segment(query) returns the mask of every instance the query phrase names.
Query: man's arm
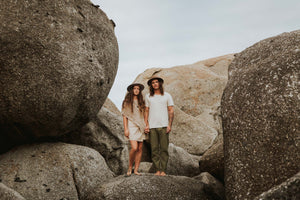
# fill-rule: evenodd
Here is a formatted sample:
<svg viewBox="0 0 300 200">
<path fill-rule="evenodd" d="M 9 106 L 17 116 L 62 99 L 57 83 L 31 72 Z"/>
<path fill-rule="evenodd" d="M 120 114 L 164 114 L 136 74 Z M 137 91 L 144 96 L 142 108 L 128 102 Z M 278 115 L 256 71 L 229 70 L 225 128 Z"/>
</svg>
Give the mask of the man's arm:
<svg viewBox="0 0 300 200">
<path fill-rule="evenodd" d="M 171 130 L 172 125 L 174 117 L 174 107 L 172 106 L 168 106 L 168 119 L 169 123 L 167 128 L 167 132 L 168 134 Z"/>
<path fill-rule="evenodd" d="M 149 107 L 147 107 L 146 106 L 144 115 L 144 119 L 146 126 L 145 131 L 147 134 L 150 130 L 149 129 L 149 124 L 148 120 L 149 114 Z"/>
</svg>

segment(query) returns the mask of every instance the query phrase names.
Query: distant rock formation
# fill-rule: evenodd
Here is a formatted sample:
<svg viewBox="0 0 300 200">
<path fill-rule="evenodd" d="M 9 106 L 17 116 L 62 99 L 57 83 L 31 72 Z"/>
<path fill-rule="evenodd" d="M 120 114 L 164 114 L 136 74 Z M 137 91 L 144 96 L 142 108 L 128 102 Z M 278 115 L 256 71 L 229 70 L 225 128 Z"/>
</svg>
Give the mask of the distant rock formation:
<svg viewBox="0 0 300 200">
<path fill-rule="evenodd" d="M 221 97 L 227 81 L 227 68 L 235 56 L 231 54 L 198 62 L 194 64 L 174 67 L 170 68 L 152 68 L 147 70 L 138 76 L 134 82 L 138 82 L 143 83 L 146 87 L 144 94 L 148 93 L 147 80 L 154 74 L 155 74 L 165 79 L 164 89 L 172 95 L 175 105 L 175 116 L 172 134 L 169 141 L 175 145 L 183 148 L 192 154 L 199 155 L 203 154 L 213 143 L 218 134 L 222 134 L 222 128 L 220 122 L 220 105 Z"/>
<path fill-rule="evenodd" d="M 248 48 L 238 54 L 229 67 L 229 79 L 222 98 L 222 113 L 224 133 L 225 178 L 226 192 L 226 197 L 231 200 L 252 199 L 263 192 L 281 183 L 300 171 L 300 142 L 299 138 L 300 88 L 299 76 L 300 72 L 300 30 L 283 34 L 263 40 Z"/>
<path fill-rule="evenodd" d="M 5 185 L 15 190 L 28 200 L 43 199 L 51 200 L 64 199 L 87 199 L 87 196 L 94 192 L 95 188 L 112 178 L 114 175 L 107 166 L 102 156 L 96 151 L 86 147 L 75 145 L 60 143 L 43 143 L 45 144 L 27 145 L 18 147 L 4 154 L 0 155 L 0 178 Z"/>
<path fill-rule="evenodd" d="M 31 141 L 46 136 L 59 136 L 68 132 L 78 129 L 95 116 L 104 102 L 114 81 L 118 64 L 118 46 L 112 22 L 107 18 L 106 14 L 96 7 L 88 0 L 71 0 L 67 1 L 53 0 L 46 0 L 18 1 L 9 0 L 1 1 L 0 26 L 0 108 L 0 153 L 6 151 L 13 145 Z"/>
</svg>

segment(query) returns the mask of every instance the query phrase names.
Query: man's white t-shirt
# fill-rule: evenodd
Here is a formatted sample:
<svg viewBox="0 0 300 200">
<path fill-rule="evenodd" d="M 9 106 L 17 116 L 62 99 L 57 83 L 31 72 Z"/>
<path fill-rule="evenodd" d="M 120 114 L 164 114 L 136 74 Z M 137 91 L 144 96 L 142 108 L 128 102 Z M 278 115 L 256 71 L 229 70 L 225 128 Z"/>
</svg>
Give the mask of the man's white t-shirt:
<svg viewBox="0 0 300 200">
<path fill-rule="evenodd" d="M 149 128 L 156 128 L 167 127 L 168 125 L 168 106 L 172 106 L 174 105 L 173 100 L 170 94 L 166 92 L 164 92 L 164 95 L 158 95 L 150 96 L 150 94 L 147 94 L 145 98 L 145 103 L 146 107 L 149 107 L 149 115 L 148 120 L 149 124 Z"/>
</svg>

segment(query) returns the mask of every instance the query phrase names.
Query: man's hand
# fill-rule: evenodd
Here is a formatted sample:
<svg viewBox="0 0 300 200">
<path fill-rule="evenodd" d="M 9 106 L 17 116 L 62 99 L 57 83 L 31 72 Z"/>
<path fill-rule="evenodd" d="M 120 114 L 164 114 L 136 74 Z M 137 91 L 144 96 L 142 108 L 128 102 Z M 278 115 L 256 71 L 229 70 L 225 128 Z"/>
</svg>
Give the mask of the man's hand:
<svg viewBox="0 0 300 200">
<path fill-rule="evenodd" d="M 166 133 L 170 133 L 171 132 L 171 128 L 174 117 L 174 110 L 173 106 L 168 106 L 168 116 L 169 124 L 167 128 Z"/>
<path fill-rule="evenodd" d="M 171 132 L 171 127 L 169 126 L 167 126 L 166 134 L 167 132 L 167 134 Z"/>
<path fill-rule="evenodd" d="M 124 134 L 126 138 L 127 137 L 129 140 L 129 130 L 124 130 Z"/>
</svg>

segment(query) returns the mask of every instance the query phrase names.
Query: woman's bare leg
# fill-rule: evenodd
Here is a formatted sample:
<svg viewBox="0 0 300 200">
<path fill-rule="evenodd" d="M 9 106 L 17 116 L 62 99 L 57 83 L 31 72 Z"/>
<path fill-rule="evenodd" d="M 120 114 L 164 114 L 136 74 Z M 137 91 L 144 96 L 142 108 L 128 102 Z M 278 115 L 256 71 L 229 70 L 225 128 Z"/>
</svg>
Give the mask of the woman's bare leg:
<svg viewBox="0 0 300 200">
<path fill-rule="evenodd" d="M 136 151 L 135 160 L 135 167 L 134 172 L 136 175 L 140 175 L 142 174 L 138 173 L 138 169 L 141 161 L 142 154 L 142 150 L 143 142 L 138 142 L 137 153 Z"/>
<path fill-rule="evenodd" d="M 135 159 L 136 153 L 138 148 L 138 144 L 137 141 L 130 140 L 131 148 L 129 155 L 129 167 L 127 173 L 127 175 L 131 175 L 133 163 Z"/>
</svg>

